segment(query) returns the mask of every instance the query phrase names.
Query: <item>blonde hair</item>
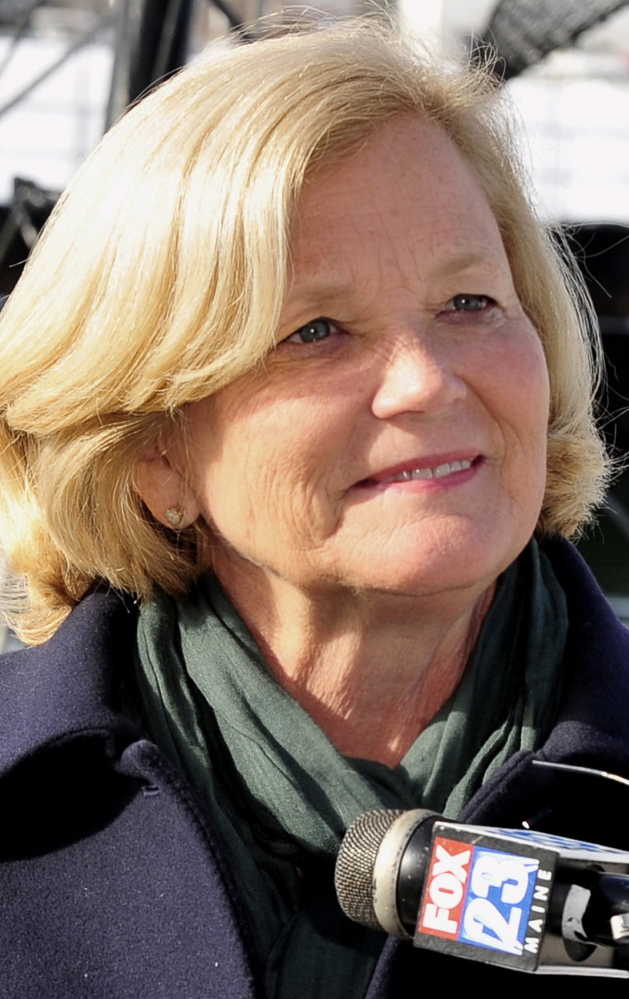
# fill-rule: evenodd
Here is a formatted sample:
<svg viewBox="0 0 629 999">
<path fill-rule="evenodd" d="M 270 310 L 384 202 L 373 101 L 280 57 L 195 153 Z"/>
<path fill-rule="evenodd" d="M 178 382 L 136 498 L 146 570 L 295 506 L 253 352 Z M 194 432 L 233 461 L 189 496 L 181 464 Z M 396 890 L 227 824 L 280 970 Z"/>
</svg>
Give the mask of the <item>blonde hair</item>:
<svg viewBox="0 0 629 999">
<path fill-rule="evenodd" d="M 155 443 L 182 429 L 181 407 L 214 393 L 259 363 L 272 347 L 290 267 L 289 230 L 292 213 L 306 174 L 355 148 L 382 122 L 411 113 L 434 121 L 453 138 L 481 182 L 500 227 L 520 297 L 544 344 L 551 381 L 548 483 L 538 530 L 573 534 L 600 498 L 607 465 L 592 418 L 591 350 L 561 259 L 532 214 L 519 178 L 505 114 L 487 76 L 458 69 L 405 45 L 391 28 L 361 20 L 237 47 L 188 67 L 129 111 L 103 139 L 61 200 L 5 310 L 0 327 L 0 535 L 13 571 L 26 579 L 28 600 L 17 621 L 18 632 L 31 643 L 47 638 L 97 578 L 145 599 L 156 584 L 175 595 L 184 591 L 209 560 L 210 531 L 203 523 L 181 532 L 169 531 L 148 514 L 134 487 L 134 469 Z"/>
</svg>

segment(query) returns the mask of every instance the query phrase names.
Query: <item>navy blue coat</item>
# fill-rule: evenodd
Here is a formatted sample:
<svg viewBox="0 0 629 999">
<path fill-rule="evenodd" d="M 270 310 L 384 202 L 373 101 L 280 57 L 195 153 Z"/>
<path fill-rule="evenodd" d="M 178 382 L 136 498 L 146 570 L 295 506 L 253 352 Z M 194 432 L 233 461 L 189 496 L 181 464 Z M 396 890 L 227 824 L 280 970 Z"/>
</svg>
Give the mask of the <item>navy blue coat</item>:
<svg viewBox="0 0 629 999">
<path fill-rule="evenodd" d="M 262 995 L 247 923 L 217 835 L 206 819 L 193 789 L 115 707 L 117 678 L 128 665 L 136 621 L 133 606 L 111 593 L 97 592 L 86 598 L 45 646 L 4 656 L 0 673 L 0 997 L 6 999 L 254 999 Z M 545 830 L 629 848 L 629 795 L 623 786 L 535 766 L 535 758 L 605 769 L 629 777 L 629 633 L 618 623 L 581 559 L 566 542 L 554 542 L 547 548 L 568 599 L 570 621 L 560 713 L 548 741 L 538 753 L 519 752 L 472 798 L 463 820 L 519 827 L 524 819 Z M 439 999 L 476 995 L 518 983 L 550 998 L 560 984 L 555 977 L 531 979 L 519 973 L 425 952 L 391 938 L 386 944 L 366 999 L 418 999 L 424 987 L 438 990 Z M 628 994 L 628 981 L 564 979 L 571 995 Z"/>
</svg>

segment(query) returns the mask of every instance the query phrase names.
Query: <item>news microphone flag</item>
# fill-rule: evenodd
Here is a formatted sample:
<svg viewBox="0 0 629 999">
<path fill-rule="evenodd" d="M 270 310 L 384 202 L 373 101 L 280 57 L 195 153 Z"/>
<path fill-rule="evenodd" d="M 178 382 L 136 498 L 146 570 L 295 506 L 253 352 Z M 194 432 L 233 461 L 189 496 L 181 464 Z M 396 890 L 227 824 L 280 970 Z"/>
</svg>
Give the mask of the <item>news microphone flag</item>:
<svg viewBox="0 0 629 999">
<path fill-rule="evenodd" d="M 577 883 L 565 885 L 568 870 L 578 883 L 580 872 L 589 870 L 627 875 L 629 868 L 629 853 L 552 835 L 530 831 L 466 826 L 448 822 L 436 822 L 413 942 L 415 946 L 531 972 L 566 973 L 574 961 L 580 973 L 629 978 L 629 971 L 616 965 L 614 948 L 592 945 L 580 921 L 592 893 Z M 555 919 L 548 920 L 554 900 Z M 552 925 L 559 915 L 561 926 Z M 561 882 L 556 881 L 560 870 Z"/>
</svg>

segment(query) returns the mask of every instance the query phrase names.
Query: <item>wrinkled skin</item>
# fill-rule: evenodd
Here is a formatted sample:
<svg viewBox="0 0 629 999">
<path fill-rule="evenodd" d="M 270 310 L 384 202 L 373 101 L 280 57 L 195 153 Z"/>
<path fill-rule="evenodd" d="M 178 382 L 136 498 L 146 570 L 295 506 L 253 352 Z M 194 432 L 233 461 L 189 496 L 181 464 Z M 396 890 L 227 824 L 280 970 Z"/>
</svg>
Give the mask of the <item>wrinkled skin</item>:
<svg viewBox="0 0 629 999">
<path fill-rule="evenodd" d="M 497 226 L 482 192 L 455 146 L 432 125 L 405 120 L 383 127 L 357 156 L 314 177 L 302 196 L 294 238 L 294 279 L 283 313 L 278 344 L 263 373 L 246 376 L 209 399 L 189 407 L 196 501 L 201 512 L 238 554 L 303 588 L 345 587 L 411 594 L 494 579 L 526 544 L 536 525 L 544 489 L 548 391 L 545 361 L 539 339 L 519 304 Z M 438 479 L 367 485 L 364 480 L 395 467 L 437 466 L 453 457 L 473 459 L 472 470 Z M 294 331 L 322 316 L 335 323 L 314 328 L 319 340 L 307 344 Z M 454 309 L 452 299 L 463 294 L 488 297 L 484 308 Z"/>
</svg>

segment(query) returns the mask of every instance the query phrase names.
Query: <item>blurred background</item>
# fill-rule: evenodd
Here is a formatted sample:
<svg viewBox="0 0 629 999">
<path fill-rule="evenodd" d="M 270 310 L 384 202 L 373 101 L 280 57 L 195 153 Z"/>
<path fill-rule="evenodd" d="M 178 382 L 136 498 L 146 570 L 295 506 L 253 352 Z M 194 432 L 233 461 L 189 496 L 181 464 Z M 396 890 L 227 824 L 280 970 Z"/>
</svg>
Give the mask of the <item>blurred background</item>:
<svg viewBox="0 0 629 999">
<path fill-rule="evenodd" d="M 531 196 L 544 220 L 566 233 L 594 300 L 602 332 L 609 386 L 601 393 L 600 410 L 608 440 L 619 456 L 629 453 L 629 0 L 343 0 L 320 0 L 311 8 L 289 6 L 274 0 L 0 0 L 0 296 L 9 295 L 51 207 L 87 153 L 130 102 L 233 28 L 242 28 L 241 45 L 256 35 L 255 19 L 269 14 L 280 32 L 290 21 L 352 15 L 381 8 L 398 14 L 404 30 L 439 44 L 448 54 L 483 60 L 490 47 L 496 58 L 495 68 L 522 134 L 522 151 L 531 182 Z M 599 522 L 579 544 L 619 614 L 629 622 L 629 471 L 619 474 Z"/>
</svg>

